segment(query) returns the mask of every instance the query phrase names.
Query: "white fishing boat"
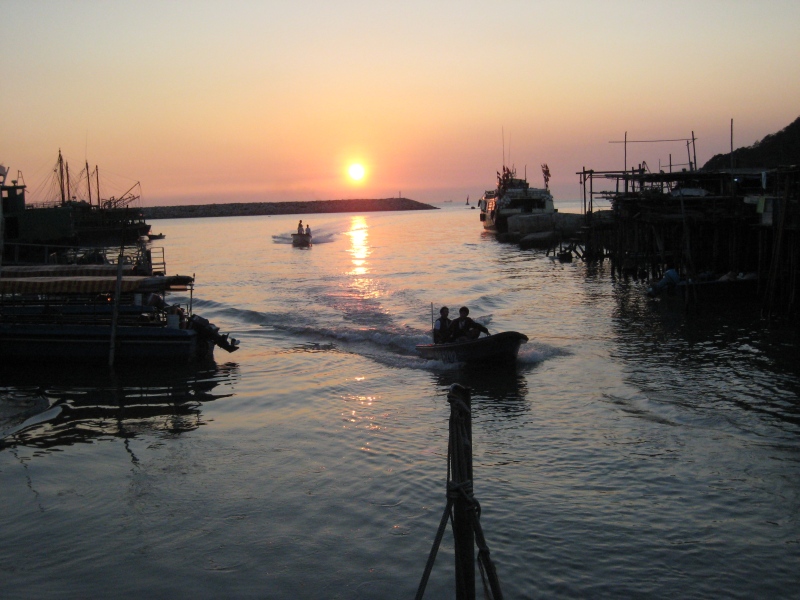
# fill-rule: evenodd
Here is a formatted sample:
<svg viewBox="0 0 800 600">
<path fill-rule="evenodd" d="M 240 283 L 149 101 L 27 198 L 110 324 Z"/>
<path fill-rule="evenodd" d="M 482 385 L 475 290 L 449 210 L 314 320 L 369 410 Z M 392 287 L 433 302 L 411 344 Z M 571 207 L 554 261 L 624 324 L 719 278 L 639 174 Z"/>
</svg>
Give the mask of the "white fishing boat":
<svg viewBox="0 0 800 600">
<path fill-rule="evenodd" d="M 480 220 L 486 230 L 504 233 L 508 231 L 508 217 L 519 214 L 550 214 L 556 212 L 553 202 L 553 197 L 548 189 L 549 170 L 546 164 L 542 166 L 545 183 L 545 188 L 531 188 L 526 178 L 518 178 L 515 169 L 503 166 L 502 174 L 497 172 L 497 187 L 493 190 L 487 190 L 478 202 L 480 210 Z"/>
</svg>

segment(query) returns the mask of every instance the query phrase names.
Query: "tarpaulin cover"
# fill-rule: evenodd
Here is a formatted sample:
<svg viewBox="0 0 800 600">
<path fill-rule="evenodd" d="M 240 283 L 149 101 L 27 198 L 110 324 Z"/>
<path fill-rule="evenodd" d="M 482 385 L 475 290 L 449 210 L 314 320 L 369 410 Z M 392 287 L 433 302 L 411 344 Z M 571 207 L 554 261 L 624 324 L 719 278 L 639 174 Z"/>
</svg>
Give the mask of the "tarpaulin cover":
<svg viewBox="0 0 800 600">
<path fill-rule="evenodd" d="M 117 265 L 40 265 L 18 266 L 8 266 L 0 268 L 0 277 L 14 278 L 31 277 L 48 277 L 95 276 L 116 276 L 117 270 Z M 127 264 L 122 267 L 123 275 L 129 275 L 133 273 L 135 265 Z"/>
<path fill-rule="evenodd" d="M 117 277 L 85 276 L 75 277 L 40 277 L 0 278 L 0 293 L 5 294 L 93 294 L 112 293 L 116 290 Z M 191 276 L 122 276 L 121 281 L 121 289 L 122 293 L 131 292 L 154 292 L 176 290 L 185 290 L 193 280 Z"/>
</svg>

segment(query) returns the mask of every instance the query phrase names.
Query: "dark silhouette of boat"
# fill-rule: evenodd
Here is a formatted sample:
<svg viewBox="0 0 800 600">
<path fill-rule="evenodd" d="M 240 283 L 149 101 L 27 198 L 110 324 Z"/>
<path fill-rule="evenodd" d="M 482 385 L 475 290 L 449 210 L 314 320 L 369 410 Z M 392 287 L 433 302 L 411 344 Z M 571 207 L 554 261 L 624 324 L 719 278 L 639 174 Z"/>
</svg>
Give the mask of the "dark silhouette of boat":
<svg viewBox="0 0 800 600">
<path fill-rule="evenodd" d="M 311 234 L 299 233 L 292 233 L 292 245 L 295 247 L 310 247 L 312 244 L 312 238 Z"/>
<path fill-rule="evenodd" d="M 137 265 L 54 265 L 7 267 L 0 268 L 0 294 L 4 298 L 0 308 L 0 361 L 45 363 L 49 361 L 108 362 L 186 363 L 213 358 L 214 345 L 232 352 L 238 350 L 238 341 L 220 333 L 218 327 L 191 311 L 191 302 L 187 308 L 166 303 L 165 296 L 174 291 L 193 291 L 194 277 L 136 274 Z"/>
<path fill-rule="evenodd" d="M 58 159 L 53 171 L 53 179 L 49 187 L 55 196 L 35 204 L 28 204 L 26 200 L 26 186 L 20 172 L 7 186 L 6 182 L 7 168 L 0 169 L 0 188 L 2 192 L 2 212 L 4 223 L 4 244 L 49 244 L 114 245 L 133 243 L 142 236 L 149 234 L 151 227 L 145 220 L 142 211 L 133 205 L 141 196 L 133 192 L 139 188 L 138 182 L 120 195 L 102 198 L 100 194 L 100 180 L 98 167 L 90 173 L 88 163 L 74 181 L 70 180 L 69 167 L 59 151 Z"/>
<path fill-rule="evenodd" d="M 518 332 L 503 332 L 472 340 L 439 344 L 424 344 L 415 346 L 417 351 L 426 360 L 436 360 L 447 363 L 475 363 L 508 364 L 515 363 L 520 346 L 528 341 L 528 337 Z"/>
</svg>

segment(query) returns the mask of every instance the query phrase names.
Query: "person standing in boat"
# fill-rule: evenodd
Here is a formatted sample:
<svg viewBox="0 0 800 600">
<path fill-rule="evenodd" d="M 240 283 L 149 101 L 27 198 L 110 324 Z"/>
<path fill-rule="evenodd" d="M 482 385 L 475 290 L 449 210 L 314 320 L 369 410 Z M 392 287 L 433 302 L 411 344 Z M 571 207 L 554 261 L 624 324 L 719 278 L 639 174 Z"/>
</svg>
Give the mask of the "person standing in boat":
<svg viewBox="0 0 800 600">
<path fill-rule="evenodd" d="M 306 224 L 305 230 L 305 234 L 310 238 L 312 234 L 311 233 L 311 229 L 309 224 Z"/>
<path fill-rule="evenodd" d="M 452 321 L 448 318 L 449 312 L 449 307 L 443 306 L 440 310 L 440 316 L 434 323 L 433 335 L 434 343 L 437 344 L 445 343 L 450 341 L 450 330 Z"/>
<path fill-rule="evenodd" d="M 302 220 L 300 220 L 297 227 L 297 233 L 302 235 L 304 232 L 304 230 Z"/>
<path fill-rule="evenodd" d="M 450 336 L 453 341 L 458 341 L 473 340 L 478 338 L 481 332 L 485 333 L 489 336 L 489 332 L 487 328 L 468 317 L 469 311 L 468 307 L 462 306 L 459 310 L 459 317 L 451 323 L 450 330 Z"/>
</svg>

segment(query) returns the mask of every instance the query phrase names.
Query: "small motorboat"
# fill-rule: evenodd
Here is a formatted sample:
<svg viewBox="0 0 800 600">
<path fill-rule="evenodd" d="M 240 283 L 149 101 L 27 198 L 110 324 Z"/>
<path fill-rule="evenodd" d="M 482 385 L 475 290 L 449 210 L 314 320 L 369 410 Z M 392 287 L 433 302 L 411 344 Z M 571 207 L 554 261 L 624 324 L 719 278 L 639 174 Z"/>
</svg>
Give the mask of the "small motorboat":
<svg viewBox="0 0 800 600">
<path fill-rule="evenodd" d="M 520 345 L 528 341 L 528 337 L 518 332 L 503 332 L 472 340 L 440 344 L 428 344 L 416 345 L 417 352 L 424 358 L 430 360 L 437 360 L 447 363 L 512 363 L 516 361 Z"/>
<path fill-rule="evenodd" d="M 311 234 L 299 233 L 292 233 L 292 245 L 295 247 L 310 247 L 312 238 Z"/>
</svg>

